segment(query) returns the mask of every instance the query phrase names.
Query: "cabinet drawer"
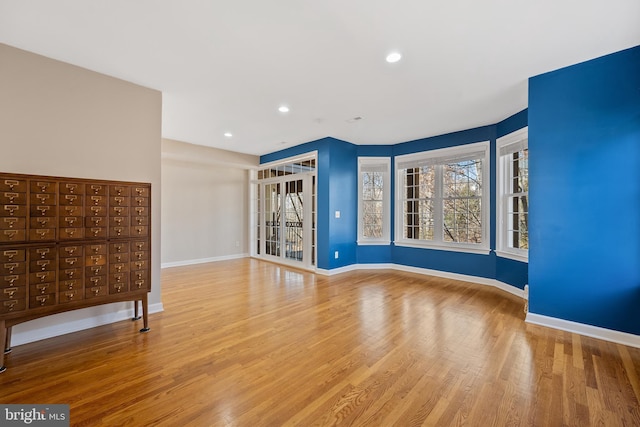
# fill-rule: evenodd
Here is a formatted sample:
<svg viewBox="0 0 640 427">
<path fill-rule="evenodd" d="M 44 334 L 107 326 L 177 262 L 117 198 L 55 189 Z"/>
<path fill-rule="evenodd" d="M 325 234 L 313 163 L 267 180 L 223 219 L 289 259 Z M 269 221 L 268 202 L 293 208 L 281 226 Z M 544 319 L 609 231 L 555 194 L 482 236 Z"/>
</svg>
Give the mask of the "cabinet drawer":
<svg viewBox="0 0 640 427">
<path fill-rule="evenodd" d="M 85 279 L 85 289 L 87 289 L 95 287 L 105 287 L 107 286 L 106 279 L 107 281 L 106 276 L 96 276 L 92 277 L 89 277 Z"/>
<path fill-rule="evenodd" d="M 148 207 L 149 205 L 149 198 L 147 197 L 134 197 L 132 202 L 131 205 L 132 206 L 137 207 L 135 206 L 144 207 Z"/>
<path fill-rule="evenodd" d="M 0 192 L 20 192 L 25 193 L 27 190 L 27 184 L 26 180 L 2 179 L 0 179 Z"/>
<path fill-rule="evenodd" d="M 149 260 L 149 252 L 147 251 L 137 251 L 132 254 L 131 259 L 132 261 Z"/>
<path fill-rule="evenodd" d="M 109 226 L 112 227 L 124 227 L 129 226 L 129 217 L 110 217 L 109 220 Z"/>
<path fill-rule="evenodd" d="M 108 295 L 108 289 L 106 285 L 102 285 L 104 286 L 95 286 L 86 288 L 85 293 L 85 298 L 88 299 Z"/>
<path fill-rule="evenodd" d="M 29 306 L 31 308 L 38 308 L 43 307 L 52 306 L 56 304 L 56 294 L 48 294 L 46 295 L 40 295 L 30 296 L 29 301 L 30 301 Z"/>
<path fill-rule="evenodd" d="M 111 243 L 109 246 L 109 252 L 110 254 L 119 253 L 128 253 L 129 251 L 129 242 L 114 242 L 116 243 Z"/>
<path fill-rule="evenodd" d="M 108 200 L 107 196 L 95 195 L 88 195 L 86 201 L 86 206 L 89 207 L 98 207 L 102 206 L 103 207 L 107 206 L 107 202 Z"/>
<path fill-rule="evenodd" d="M 22 311 L 26 310 L 26 298 L 19 300 L 9 300 L 0 302 L 0 314 L 4 314 Z"/>
<path fill-rule="evenodd" d="M 81 195 L 85 194 L 85 183 L 67 183 L 63 182 L 59 184 L 59 190 L 60 194 L 64 194 L 65 195 L 69 194 L 71 195 L 75 194 L 77 195 Z"/>
<path fill-rule="evenodd" d="M 0 262 L 22 262 L 26 261 L 26 251 L 23 249 L 9 249 L 7 250 L 0 250 Z"/>
<path fill-rule="evenodd" d="M 41 180 L 32 180 L 30 184 L 30 190 L 32 195 L 38 193 L 49 194 L 53 194 L 57 193 L 56 183 L 51 181 Z"/>
<path fill-rule="evenodd" d="M 73 245 L 71 246 L 64 246 L 60 247 L 59 252 L 59 256 L 62 257 L 75 257 L 82 256 L 83 252 L 83 247 L 79 245 Z"/>
<path fill-rule="evenodd" d="M 83 284 L 82 280 L 76 279 L 72 280 L 65 280 L 60 282 L 59 285 L 59 292 L 69 291 L 72 290 L 78 291 L 83 289 Z"/>
<path fill-rule="evenodd" d="M 64 228 L 73 228 L 84 227 L 84 217 L 80 216 L 60 216 L 59 223 L 59 227 Z"/>
<path fill-rule="evenodd" d="M 126 185 L 110 185 L 109 192 L 110 196 L 130 196 L 130 187 Z"/>
<path fill-rule="evenodd" d="M 108 223 L 106 216 L 93 216 L 89 217 L 85 217 L 85 227 L 89 228 L 100 227 L 106 227 Z"/>
<path fill-rule="evenodd" d="M 86 278 L 105 275 L 107 274 L 107 266 L 105 265 L 93 265 L 95 266 L 91 266 L 85 267 L 85 276 Z"/>
<path fill-rule="evenodd" d="M 101 254 L 95 255 L 87 254 L 85 257 L 85 266 L 90 266 L 105 265 L 107 260 L 106 255 Z"/>
<path fill-rule="evenodd" d="M 59 295 L 59 303 L 66 303 L 74 301 L 83 299 L 83 294 L 81 290 L 67 290 L 65 291 L 61 291 Z"/>
<path fill-rule="evenodd" d="M 45 271 L 31 272 L 29 275 L 29 284 L 39 284 L 46 283 L 55 282 L 56 278 L 56 271 L 49 270 L 51 271 Z"/>
<path fill-rule="evenodd" d="M 86 245 L 85 248 L 85 253 L 87 256 L 90 255 L 103 255 L 107 254 L 107 245 L 108 244 L 105 243 L 101 244 L 96 244 Z"/>
<path fill-rule="evenodd" d="M 49 260 L 56 260 L 56 252 L 55 247 L 51 246 L 52 247 L 45 247 L 33 248 L 29 249 L 29 256 L 31 261 L 48 259 Z"/>
<path fill-rule="evenodd" d="M 56 194 L 43 193 L 39 193 L 33 194 L 33 192 L 30 196 L 30 200 L 32 207 L 33 205 L 40 206 L 57 206 L 57 199 Z"/>
<path fill-rule="evenodd" d="M 55 218 L 53 217 L 38 217 L 34 218 L 30 218 L 30 225 L 31 229 L 41 229 L 54 228 L 55 226 Z"/>
<path fill-rule="evenodd" d="M 113 274 L 117 273 L 126 272 L 130 271 L 128 263 L 116 263 L 114 264 L 110 264 L 109 269 L 109 273 Z"/>
<path fill-rule="evenodd" d="M 148 290 L 150 289 L 150 284 L 149 280 L 143 279 L 139 279 L 141 280 L 135 280 L 130 283 L 130 290 L 133 291 L 145 289 Z"/>
<path fill-rule="evenodd" d="M 26 230 L 22 229 L 23 230 L 0 230 L 0 242 L 20 242 L 26 240 Z"/>
<path fill-rule="evenodd" d="M 82 217 L 84 213 L 84 208 L 81 206 L 70 206 L 66 205 L 68 206 L 60 206 L 59 208 L 59 212 L 61 217 Z"/>
<path fill-rule="evenodd" d="M 131 224 L 134 225 L 149 225 L 149 217 L 147 216 L 134 216 L 133 218 L 132 216 Z"/>
<path fill-rule="evenodd" d="M 135 271 L 131 271 L 131 282 L 133 282 L 137 280 L 148 280 L 149 278 L 149 274 L 148 270 L 139 270 Z"/>
<path fill-rule="evenodd" d="M 129 273 L 125 272 L 121 273 L 110 274 L 109 277 L 109 283 L 112 284 L 128 284 L 129 282 Z"/>
<path fill-rule="evenodd" d="M 26 286 L 26 274 L 22 275 L 16 275 L 0 276 L 0 288 L 8 287 L 21 286 Z"/>
<path fill-rule="evenodd" d="M 26 205 L 27 200 L 26 193 L 16 192 L 0 192 L 0 204 L 5 205 Z"/>
<path fill-rule="evenodd" d="M 129 253 L 114 253 L 109 255 L 109 262 L 113 264 L 120 263 L 128 263 L 129 261 Z"/>
<path fill-rule="evenodd" d="M 113 238 L 125 237 L 129 237 L 129 227 L 110 227 L 109 234 L 110 237 Z"/>
<path fill-rule="evenodd" d="M 134 206 L 132 209 L 132 215 L 137 216 L 149 216 L 149 212 L 150 208 L 149 207 L 141 206 Z"/>
<path fill-rule="evenodd" d="M 149 242 L 145 240 L 133 240 L 131 246 L 132 251 L 136 251 L 149 250 Z"/>
<path fill-rule="evenodd" d="M 76 268 L 60 270 L 60 279 L 63 280 L 77 280 L 82 279 L 83 275 L 83 271 L 82 267 L 78 267 L 80 268 Z"/>
<path fill-rule="evenodd" d="M 85 209 L 85 216 L 90 217 L 106 217 L 108 212 L 107 206 L 101 206 L 103 205 L 99 206 L 86 206 Z"/>
<path fill-rule="evenodd" d="M 29 235 L 29 240 L 33 242 L 36 241 L 47 241 L 56 240 L 56 228 L 43 228 L 41 229 L 34 229 L 30 230 Z"/>
<path fill-rule="evenodd" d="M 109 286 L 109 293 L 111 294 L 115 294 L 128 292 L 129 288 L 129 287 L 128 283 L 111 283 Z"/>
<path fill-rule="evenodd" d="M 26 298 L 26 286 L 20 286 L 18 287 L 13 287 L 0 289 L 0 300 L 4 301 L 9 300 L 18 300 Z"/>
<path fill-rule="evenodd" d="M 80 207 L 83 206 L 83 197 L 82 195 L 74 194 L 68 194 L 64 195 L 61 195 L 59 204 L 62 206 L 76 206 Z"/>
<path fill-rule="evenodd" d="M 87 184 L 85 188 L 85 194 L 89 195 L 98 196 L 98 195 L 102 196 L 106 196 L 107 194 L 107 187 L 106 185 L 98 184 Z"/>
<path fill-rule="evenodd" d="M 61 257 L 59 260 L 59 267 L 62 269 L 68 269 L 81 268 L 83 265 L 83 257 L 81 256 L 78 256 L 74 257 Z"/>
<path fill-rule="evenodd" d="M 109 204 L 111 207 L 118 206 L 130 206 L 130 199 L 129 197 L 121 196 L 111 196 L 109 199 Z"/>
<path fill-rule="evenodd" d="M 148 236 L 149 230 L 148 226 L 139 226 L 135 225 L 137 226 L 132 227 L 130 232 L 132 236 L 137 237 Z"/>
<path fill-rule="evenodd" d="M 23 216 L 22 218 L 18 217 L 4 217 L 0 219 L 0 230 L 22 230 L 26 229 L 26 220 Z"/>
<path fill-rule="evenodd" d="M 128 216 L 129 214 L 129 207 L 127 206 L 110 206 L 109 211 L 109 215 L 112 216 L 119 217 L 124 216 Z"/>
<path fill-rule="evenodd" d="M 14 262 L 10 263 L 0 263 L 0 275 L 18 275 L 26 273 L 26 262 Z"/>
<path fill-rule="evenodd" d="M 56 217 L 56 205 L 31 205 L 30 210 L 30 214 L 32 218 L 41 217 Z"/>
<path fill-rule="evenodd" d="M 84 236 L 84 228 L 63 228 L 59 230 L 61 240 L 65 240 L 82 239 Z"/>
<path fill-rule="evenodd" d="M 131 263 L 131 269 L 132 271 L 137 270 L 142 270 L 146 269 L 148 265 L 148 261 L 143 260 L 137 261 L 138 260 L 133 260 Z"/>
<path fill-rule="evenodd" d="M 52 283 L 32 284 L 30 286 L 30 296 L 43 295 L 51 294 L 56 292 L 56 285 L 53 281 Z"/>
<path fill-rule="evenodd" d="M 46 260 L 38 260 L 30 262 L 30 270 L 28 270 L 34 274 L 36 273 L 34 272 L 55 271 L 55 260 L 44 259 Z"/>
<path fill-rule="evenodd" d="M 93 227 L 89 228 L 85 228 L 85 237 L 88 238 L 93 238 L 106 239 L 107 235 L 107 228 L 105 227 Z"/>
<path fill-rule="evenodd" d="M 131 195 L 140 197 L 138 196 L 147 197 L 147 199 L 150 195 L 150 187 L 146 186 L 133 186 L 132 188 Z"/>
<path fill-rule="evenodd" d="M 14 205 L 4 204 L 0 206 L 0 217 L 27 217 L 27 209 L 25 205 Z"/>
</svg>

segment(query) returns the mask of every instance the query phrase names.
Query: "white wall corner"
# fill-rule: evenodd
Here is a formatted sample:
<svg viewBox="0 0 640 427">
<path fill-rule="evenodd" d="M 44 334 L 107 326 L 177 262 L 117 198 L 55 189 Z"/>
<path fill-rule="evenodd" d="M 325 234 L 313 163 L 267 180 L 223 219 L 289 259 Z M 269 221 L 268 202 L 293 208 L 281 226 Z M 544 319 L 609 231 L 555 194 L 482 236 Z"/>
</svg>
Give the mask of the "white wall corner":
<svg viewBox="0 0 640 427">
<path fill-rule="evenodd" d="M 249 257 L 249 253 L 244 253 L 240 254 L 236 254 L 224 256 L 207 258 L 188 260 L 173 262 L 162 263 L 161 266 L 162 269 L 174 267 L 193 265 L 206 263 L 213 262 L 224 261 L 238 259 L 247 258 Z"/>
<path fill-rule="evenodd" d="M 637 348 L 640 348 L 640 335 L 636 335 L 599 327 L 556 318 L 528 312 L 525 321 L 528 323 L 574 333 L 581 335 L 599 339 Z"/>
</svg>

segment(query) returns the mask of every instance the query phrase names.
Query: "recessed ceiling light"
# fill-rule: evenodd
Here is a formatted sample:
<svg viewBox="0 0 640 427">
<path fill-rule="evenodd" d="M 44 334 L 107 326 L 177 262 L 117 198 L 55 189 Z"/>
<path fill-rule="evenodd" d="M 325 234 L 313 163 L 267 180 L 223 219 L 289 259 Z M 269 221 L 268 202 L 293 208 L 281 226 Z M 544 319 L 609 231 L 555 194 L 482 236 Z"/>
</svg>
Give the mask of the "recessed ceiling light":
<svg viewBox="0 0 640 427">
<path fill-rule="evenodd" d="M 228 138 L 230 138 L 234 135 L 233 134 L 229 132 L 225 132 L 227 133 L 224 133 L 224 136 Z"/>
<path fill-rule="evenodd" d="M 286 113 L 290 111 L 289 108 L 289 107 L 282 105 L 284 106 L 281 106 L 277 109 L 282 113 Z"/>
<path fill-rule="evenodd" d="M 395 63 L 399 61 L 402 57 L 402 55 L 398 52 L 393 52 L 389 54 L 388 54 L 386 58 L 386 61 L 389 63 Z"/>
</svg>

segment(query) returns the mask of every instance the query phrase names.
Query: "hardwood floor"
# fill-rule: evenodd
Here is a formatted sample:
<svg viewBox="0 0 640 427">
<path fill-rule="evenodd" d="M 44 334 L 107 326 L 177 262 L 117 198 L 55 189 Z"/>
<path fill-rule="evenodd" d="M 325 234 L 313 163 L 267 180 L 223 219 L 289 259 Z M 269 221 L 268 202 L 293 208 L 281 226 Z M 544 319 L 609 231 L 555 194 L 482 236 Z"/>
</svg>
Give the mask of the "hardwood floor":
<svg viewBox="0 0 640 427">
<path fill-rule="evenodd" d="M 0 375 L 0 403 L 69 403 L 71 408 L 71 426 L 279 426 L 283 425 L 438 426 L 460 425 L 481 426 L 640 425 L 640 350 L 524 323 L 523 301 L 490 287 L 394 271 L 360 271 L 325 277 L 251 259 L 244 259 L 162 270 L 164 312 L 150 315 L 151 333 L 138 334 L 139 322 L 125 321 L 17 347 L 7 357 L 7 371 Z"/>
</svg>

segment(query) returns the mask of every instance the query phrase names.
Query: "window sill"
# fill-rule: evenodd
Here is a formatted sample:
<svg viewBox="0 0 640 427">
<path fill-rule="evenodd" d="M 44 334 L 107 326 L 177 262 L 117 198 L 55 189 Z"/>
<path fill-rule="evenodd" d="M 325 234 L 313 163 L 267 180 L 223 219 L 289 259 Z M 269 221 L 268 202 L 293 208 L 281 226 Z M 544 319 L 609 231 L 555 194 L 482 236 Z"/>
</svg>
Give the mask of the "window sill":
<svg viewBox="0 0 640 427">
<path fill-rule="evenodd" d="M 499 250 L 495 250 L 496 255 L 502 258 L 505 258 L 526 263 L 528 263 L 528 255 L 524 255 L 507 252 Z"/>
<path fill-rule="evenodd" d="M 391 244 L 390 240 L 358 240 L 356 245 L 363 246 L 371 246 L 375 245 L 382 246 L 387 246 Z"/>
<path fill-rule="evenodd" d="M 455 245 L 438 245 L 432 244 L 416 243 L 404 241 L 395 241 L 394 244 L 395 246 L 416 248 L 456 252 L 487 255 L 492 251 L 489 248 L 479 247 L 453 246 Z"/>
</svg>

